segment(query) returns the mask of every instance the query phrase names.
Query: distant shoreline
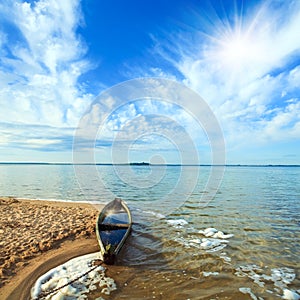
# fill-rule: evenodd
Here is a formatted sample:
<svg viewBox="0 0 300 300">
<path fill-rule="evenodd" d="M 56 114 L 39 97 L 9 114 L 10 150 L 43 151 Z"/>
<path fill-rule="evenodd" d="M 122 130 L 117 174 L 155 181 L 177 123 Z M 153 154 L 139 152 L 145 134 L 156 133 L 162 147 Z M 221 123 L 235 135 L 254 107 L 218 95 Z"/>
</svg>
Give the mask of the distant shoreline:
<svg viewBox="0 0 300 300">
<path fill-rule="evenodd" d="M 154 164 L 145 162 L 123 163 L 79 163 L 57 162 L 0 162 L 0 165 L 75 165 L 86 165 L 109 166 L 163 166 L 184 166 L 207 167 L 261 167 L 300 167 L 300 164 L 244 164 L 190 164 Z"/>
</svg>

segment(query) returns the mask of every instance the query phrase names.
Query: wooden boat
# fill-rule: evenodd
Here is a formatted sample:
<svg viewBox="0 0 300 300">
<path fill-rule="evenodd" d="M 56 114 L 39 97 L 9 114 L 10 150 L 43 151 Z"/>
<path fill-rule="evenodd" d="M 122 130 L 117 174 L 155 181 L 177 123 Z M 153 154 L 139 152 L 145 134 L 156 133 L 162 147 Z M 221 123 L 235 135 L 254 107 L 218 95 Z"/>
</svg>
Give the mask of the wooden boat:
<svg viewBox="0 0 300 300">
<path fill-rule="evenodd" d="M 103 258 L 104 263 L 109 264 L 113 264 L 117 255 L 121 249 L 124 243 L 130 232 L 132 224 L 132 218 L 131 213 L 125 202 L 119 198 L 116 199 L 107 204 L 99 214 L 96 225 L 96 233 L 100 248 Z"/>
</svg>

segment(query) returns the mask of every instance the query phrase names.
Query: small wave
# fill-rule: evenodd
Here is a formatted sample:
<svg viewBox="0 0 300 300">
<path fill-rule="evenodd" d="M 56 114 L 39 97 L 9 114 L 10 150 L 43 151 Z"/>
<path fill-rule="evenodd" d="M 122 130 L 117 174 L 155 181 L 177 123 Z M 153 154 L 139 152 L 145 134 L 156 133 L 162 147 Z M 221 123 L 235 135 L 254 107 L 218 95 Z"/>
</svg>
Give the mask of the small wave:
<svg viewBox="0 0 300 300">
<path fill-rule="evenodd" d="M 132 212 L 136 212 L 143 215 L 145 214 L 146 215 L 154 216 L 160 218 L 165 218 L 166 216 L 162 214 L 157 212 L 157 211 L 145 209 L 140 209 L 142 208 L 137 207 L 133 204 L 134 205 L 130 205 L 130 208 Z M 132 204 L 132 202 L 129 203 Z"/>
<path fill-rule="evenodd" d="M 166 216 L 160 213 L 152 211 L 143 211 L 143 213 L 154 216 L 159 219 L 165 218 Z"/>
</svg>

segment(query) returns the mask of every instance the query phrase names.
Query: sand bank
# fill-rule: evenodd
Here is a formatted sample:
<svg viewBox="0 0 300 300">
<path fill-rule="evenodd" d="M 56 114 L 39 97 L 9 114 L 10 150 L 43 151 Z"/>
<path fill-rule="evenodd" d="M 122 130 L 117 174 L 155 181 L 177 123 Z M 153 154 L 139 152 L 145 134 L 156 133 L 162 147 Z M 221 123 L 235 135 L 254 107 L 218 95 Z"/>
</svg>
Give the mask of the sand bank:
<svg viewBox="0 0 300 300">
<path fill-rule="evenodd" d="M 62 263 L 73 257 L 97 251 L 98 247 L 95 232 L 95 223 L 98 211 L 95 206 L 85 203 L 76 203 L 51 201 L 23 200 L 7 197 L 0 199 L 0 299 L 23 299 L 23 295 L 26 295 L 31 286 L 38 277 L 49 269 Z"/>
</svg>

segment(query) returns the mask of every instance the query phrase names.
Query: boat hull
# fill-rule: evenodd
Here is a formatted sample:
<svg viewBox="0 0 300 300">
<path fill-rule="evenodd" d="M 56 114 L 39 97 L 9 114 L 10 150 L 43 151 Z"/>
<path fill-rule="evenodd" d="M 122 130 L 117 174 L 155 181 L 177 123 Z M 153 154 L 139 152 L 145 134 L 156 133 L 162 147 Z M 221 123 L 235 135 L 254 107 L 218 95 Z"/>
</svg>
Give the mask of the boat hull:
<svg viewBox="0 0 300 300">
<path fill-rule="evenodd" d="M 124 201 L 118 198 L 107 204 L 99 214 L 96 225 L 96 233 L 100 248 L 103 258 L 104 263 L 109 264 L 113 264 L 115 261 L 116 256 L 117 256 L 124 244 L 130 232 L 132 224 L 132 218 L 131 213 L 129 209 Z"/>
</svg>

